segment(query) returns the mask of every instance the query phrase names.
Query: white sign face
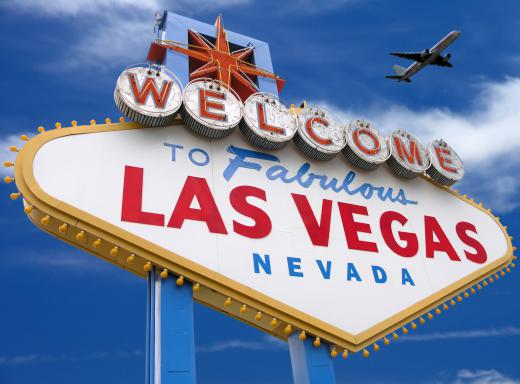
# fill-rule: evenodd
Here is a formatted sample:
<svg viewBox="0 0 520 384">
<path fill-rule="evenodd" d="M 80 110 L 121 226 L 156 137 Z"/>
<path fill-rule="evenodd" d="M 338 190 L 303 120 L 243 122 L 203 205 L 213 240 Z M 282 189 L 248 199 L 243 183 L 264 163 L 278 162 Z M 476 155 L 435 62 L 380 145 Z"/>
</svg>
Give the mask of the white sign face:
<svg viewBox="0 0 520 384">
<path fill-rule="evenodd" d="M 265 301 L 274 314 L 282 313 L 320 327 L 341 339 L 359 345 L 383 329 L 388 329 L 411 314 L 418 313 L 508 262 L 511 245 L 504 231 L 492 216 L 449 191 L 421 178 L 406 180 L 396 178 L 385 165 L 369 173 L 354 169 L 342 155 L 326 162 L 310 160 L 291 143 L 275 154 L 262 151 L 250 145 L 240 132 L 235 132 L 225 140 L 209 141 L 182 125 L 157 128 L 126 129 L 113 126 L 97 127 L 94 133 L 62 135 L 46 142 L 36 150 L 31 167 L 36 185 L 52 198 L 100 220 L 104 226 L 138 238 L 143 249 L 160 246 L 160 257 L 168 259 L 170 254 L 179 255 L 178 265 L 197 265 L 212 273 L 211 278 L 237 283 L 258 300 Z"/>
</svg>

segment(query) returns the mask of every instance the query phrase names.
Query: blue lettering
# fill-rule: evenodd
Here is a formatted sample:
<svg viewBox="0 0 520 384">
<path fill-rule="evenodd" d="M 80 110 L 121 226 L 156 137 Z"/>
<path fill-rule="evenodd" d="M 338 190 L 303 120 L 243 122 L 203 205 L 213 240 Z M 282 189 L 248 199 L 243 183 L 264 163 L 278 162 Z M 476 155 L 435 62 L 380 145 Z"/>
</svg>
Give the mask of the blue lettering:
<svg viewBox="0 0 520 384">
<path fill-rule="evenodd" d="M 412 286 L 415 286 L 415 284 L 410 274 L 406 268 L 402 268 L 402 285 L 406 285 L 406 283 L 408 283 Z"/>
<path fill-rule="evenodd" d="M 301 258 L 299 258 L 287 257 L 287 261 L 288 265 L 289 275 L 295 277 L 302 277 L 304 276 L 302 271 L 301 270 Z"/>
<path fill-rule="evenodd" d="M 320 260 L 316 260 L 316 262 L 321 272 L 323 277 L 326 279 L 330 279 L 331 271 L 331 261 L 327 261 L 326 263 L 326 267 L 324 266 L 322 261 Z"/>
<path fill-rule="evenodd" d="M 347 268 L 347 280 L 351 282 L 352 278 L 356 279 L 358 281 L 362 281 L 362 280 L 353 263 L 348 263 Z"/>
<path fill-rule="evenodd" d="M 252 158 L 271 161 L 278 162 L 280 161 L 278 157 L 269 154 L 265 154 L 261 152 L 240 148 L 233 146 L 227 147 L 227 152 L 236 156 L 231 158 L 228 165 L 223 173 L 224 178 L 228 181 L 233 177 L 238 168 L 243 167 L 241 168 L 252 169 L 258 171 L 262 168 L 260 164 L 246 161 L 244 161 L 247 157 Z"/>
<path fill-rule="evenodd" d="M 259 254 L 255 253 L 253 253 L 254 272 L 258 274 L 260 273 L 260 268 L 262 268 L 265 274 L 271 275 L 271 271 L 270 256 L 265 254 L 263 259 Z"/>
<path fill-rule="evenodd" d="M 385 271 L 382 267 L 373 265 L 372 268 L 373 275 L 374 277 L 374 281 L 379 284 L 384 283 L 386 283 L 387 279 L 387 275 Z"/>
<path fill-rule="evenodd" d="M 194 148 L 189 151 L 188 156 L 191 162 L 196 165 L 199 166 L 204 166 L 208 164 L 209 162 L 209 156 L 207 152 L 199 148 Z M 193 152 L 194 154 L 196 152 L 200 153 L 204 156 L 204 160 L 202 161 L 196 161 L 193 156 Z"/>
<path fill-rule="evenodd" d="M 176 148 L 181 149 L 185 148 L 181 145 L 174 144 L 164 143 L 164 146 L 169 147 L 170 147 L 172 152 L 171 153 L 171 160 L 175 162 L 176 160 Z"/>
</svg>

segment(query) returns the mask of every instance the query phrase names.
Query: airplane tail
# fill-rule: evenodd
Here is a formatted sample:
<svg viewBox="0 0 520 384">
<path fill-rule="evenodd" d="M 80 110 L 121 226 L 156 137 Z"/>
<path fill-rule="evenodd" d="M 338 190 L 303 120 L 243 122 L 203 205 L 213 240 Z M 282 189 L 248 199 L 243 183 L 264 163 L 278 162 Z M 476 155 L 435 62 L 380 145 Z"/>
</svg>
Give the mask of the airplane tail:
<svg viewBox="0 0 520 384">
<path fill-rule="evenodd" d="M 406 72 L 406 68 L 403 67 L 398 65 L 393 65 L 393 69 L 396 74 L 396 75 L 401 76 Z"/>
</svg>

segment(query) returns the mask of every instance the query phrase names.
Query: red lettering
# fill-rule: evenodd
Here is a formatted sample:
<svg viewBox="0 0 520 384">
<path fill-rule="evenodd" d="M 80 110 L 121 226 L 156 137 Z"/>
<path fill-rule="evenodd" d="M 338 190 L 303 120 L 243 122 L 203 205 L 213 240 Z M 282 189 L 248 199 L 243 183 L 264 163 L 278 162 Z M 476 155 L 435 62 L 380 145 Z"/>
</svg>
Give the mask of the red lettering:
<svg viewBox="0 0 520 384">
<path fill-rule="evenodd" d="M 438 222 L 435 217 L 429 216 L 424 216 L 425 230 L 426 256 L 428 258 L 434 258 L 434 254 L 436 251 L 441 252 L 445 252 L 451 260 L 456 261 L 461 261 L 455 250 Z"/>
<path fill-rule="evenodd" d="M 269 125 L 266 121 L 265 107 L 264 103 L 257 102 L 257 109 L 259 125 L 260 129 L 281 134 L 285 134 L 285 130 L 283 128 L 271 125 Z"/>
<path fill-rule="evenodd" d="M 361 222 L 355 221 L 353 216 L 354 214 L 368 216 L 368 211 L 365 206 L 343 203 L 338 201 L 338 205 L 346 239 L 348 248 L 351 249 L 372 252 L 378 252 L 377 244 L 373 242 L 361 240 L 360 241 L 358 233 L 365 233 L 372 234 L 370 224 Z"/>
<path fill-rule="evenodd" d="M 456 173 L 458 171 L 454 168 L 447 165 L 452 163 L 452 159 L 448 156 L 451 156 L 451 152 L 447 149 L 445 148 L 435 147 L 435 152 L 437 157 L 439 161 L 439 166 L 440 164 L 441 168 L 448 172 L 452 173 Z"/>
<path fill-rule="evenodd" d="M 318 143 L 324 145 L 329 145 L 333 142 L 329 139 L 325 139 L 320 137 L 315 133 L 313 128 L 314 124 L 315 123 L 319 123 L 327 127 L 329 125 L 328 121 L 319 117 L 315 117 L 307 119 L 305 126 L 307 132 L 312 139 Z"/>
<path fill-rule="evenodd" d="M 422 161 L 421 159 L 417 142 L 414 140 L 409 140 L 409 148 L 407 149 L 402 142 L 400 137 L 396 136 L 393 136 L 394 143 L 397 151 L 398 156 L 404 161 L 406 160 L 410 164 L 418 163 L 417 164 L 422 166 Z"/>
<path fill-rule="evenodd" d="M 394 221 L 404 226 L 408 221 L 404 215 L 394 211 L 387 211 L 382 214 L 380 218 L 380 227 L 383 239 L 389 248 L 398 255 L 404 257 L 412 257 L 416 255 L 418 251 L 418 240 L 416 234 L 410 232 L 398 231 L 397 234 L 400 240 L 406 243 L 406 246 L 401 246 L 395 239 L 392 229 L 392 224 Z"/>
<path fill-rule="evenodd" d="M 322 202 L 322 206 L 320 222 L 318 223 L 311 207 L 305 195 L 303 195 L 292 193 L 293 199 L 301 217 L 311 241 L 313 245 L 322 246 L 328 246 L 330 230 L 332 205 L 332 201 L 325 199 Z"/>
<path fill-rule="evenodd" d="M 125 167 L 124 178 L 122 202 L 121 221 L 130 222 L 153 225 L 160 226 L 164 226 L 164 215 L 150 212 L 143 212 L 142 207 L 143 184 L 144 168 L 134 167 L 126 165 Z"/>
<path fill-rule="evenodd" d="M 475 226 L 468 222 L 459 222 L 456 226 L 456 231 L 459 238 L 463 243 L 475 250 L 475 253 L 464 251 L 467 259 L 478 264 L 486 263 L 487 257 L 487 253 L 483 246 L 479 241 L 474 238 L 469 236 L 466 232 L 473 232 L 474 234 L 478 234 Z"/>
<path fill-rule="evenodd" d="M 255 197 L 264 201 L 266 201 L 266 193 L 262 189 L 250 186 L 240 186 L 233 189 L 230 194 L 230 202 L 233 208 L 239 213 L 252 219 L 255 223 L 254 225 L 250 226 L 245 225 L 233 220 L 233 229 L 236 233 L 249 238 L 258 239 L 268 236 L 272 228 L 272 224 L 268 215 L 261 209 L 247 202 L 247 197 Z"/>
<path fill-rule="evenodd" d="M 172 82 L 165 80 L 162 83 L 160 93 L 158 92 L 154 77 L 146 77 L 142 87 L 139 89 L 135 75 L 131 73 L 128 73 L 128 77 L 130 82 L 132 92 L 135 100 L 138 104 L 144 105 L 150 93 L 152 94 L 152 100 L 157 108 L 164 108 L 165 105 L 172 86 Z"/>
<path fill-rule="evenodd" d="M 206 179 L 190 176 L 188 176 L 182 189 L 179 198 L 168 223 L 168 227 L 177 228 L 181 228 L 185 220 L 201 221 L 205 222 L 210 232 L 213 233 L 227 234 L 225 226 L 217 206 L 207 183 Z M 190 207 L 195 198 L 200 206 L 200 209 Z"/>
<path fill-rule="evenodd" d="M 200 116 L 203 117 L 219 121 L 226 121 L 227 117 L 226 113 L 216 113 L 209 110 L 209 108 L 219 111 L 224 111 L 224 104 L 220 102 L 216 101 L 212 101 L 208 100 L 208 96 L 214 99 L 222 100 L 226 99 L 224 92 L 210 91 L 203 89 L 199 89 L 199 100 Z"/>
<path fill-rule="evenodd" d="M 363 128 L 359 128 L 353 131 L 353 141 L 357 148 L 358 148 L 364 153 L 368 155 L 374 155 L 378 153 L 380 149 L 380 143 L 378 137 L 371 131 L 367 129 Z M 362 143 L 358 135 L 364 135 L 370 138 L 374 144 L 374 148 L 369 148 L 365 146 L 363 142 Z"/>
</svg>

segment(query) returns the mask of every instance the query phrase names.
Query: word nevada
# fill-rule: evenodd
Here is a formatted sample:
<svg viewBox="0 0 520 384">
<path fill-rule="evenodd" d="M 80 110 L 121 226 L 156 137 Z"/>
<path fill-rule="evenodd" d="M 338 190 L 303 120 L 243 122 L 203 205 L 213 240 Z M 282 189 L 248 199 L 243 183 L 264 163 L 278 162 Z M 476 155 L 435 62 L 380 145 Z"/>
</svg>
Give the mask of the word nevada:
<svg viewBox="0 0 520 384">
<path fill-rule="evenodd" d="M 184 88 L 178 78 L 163 66 L 134 66 L 125 70 L 118 78 L 114 94 L 116 103 L 123 114 L 137 123 L 151 127 L 169 125 L 179 112 L 184 123 L 195 132 L 210 139 L 221 139 L 229 135 L 238 127 L 251 144 L 263 150 L 273 150 L 283 148 L 291 139 L 298 149 L 311 159 L 324 161 L 329 160 L 341 152 L 346 159 L 356 167 L 366 170 L 373 170 L 386 162 L 395 175 L 410 179 L 423 173 L 440 184 L 449 186 L 461 180 L 464 175 L 463 163 L 457 153 L 442 140 L 433 140 L 425 147 L 413 133 L 398 129 L 385 138 L 374 126 L 364 120 L 355 120 L 346 125 L 336 116 L 322 107 L 314 106 L 300 108 L 288 107 L 275 95 L 262 92 L 254 93 L 243 102 L 233 89 L 220 81 L 206 78 L 192 80 Z"/>
</svg>

